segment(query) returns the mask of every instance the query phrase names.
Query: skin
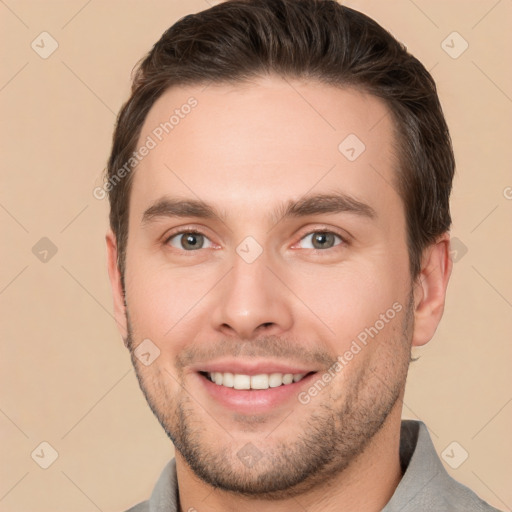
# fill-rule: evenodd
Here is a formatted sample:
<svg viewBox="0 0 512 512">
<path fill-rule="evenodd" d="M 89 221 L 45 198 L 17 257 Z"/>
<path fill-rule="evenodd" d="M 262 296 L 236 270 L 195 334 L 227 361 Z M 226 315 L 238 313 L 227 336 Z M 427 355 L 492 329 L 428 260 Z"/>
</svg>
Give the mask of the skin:
<svg viewBox="0 0 512 512">
<path fill-rule="evenodd" d="M 126 308 L 120 282 L 115 235 L 107 233 L 109 271 L 114 297 L 115 315 L 125 342 L 131 351 L 147 337 L 160 349 L 160 356 L 148 367 L 131 354 L 139 382 L 150 406 L 175 445 L 181 510 L 216 511 L 281 511 L 382 510 L 402 478 L 398 455 L 401 408 L 411 348 L 430 341 L 442 316 L 451 265 L 448 233 L 423 252 L 421 273 L 414 282 L 410 279 L 404 206 L 394 186 L 397 164 L 393 151 L 394 133 L 390 113 L 381 100 L 354 90 L 268 76 L 243 85 L 171 88 L 154 104 L 141 131 L 140 143 L 192 95 L 199 103 L 136 167 L 131 194 L 126 265 Z M 307 406 L 294 398 L 263 413 L 242 413 L 225 408 L 207 393 L 196 370 L 205 362 L 221 356 L 235 356 L 246 361 L 263 358 L 306 365 L 323 375 L 338 355 L 346 353 L 354 339 L 397 302 L 402 308 Z M 278 207 L 314 194 L 329 194 L 340 192 L 372 208 L 373 218 L 354 212 L 331 212 L 284 218 L 275 214 Z M 207 201 L 219 214 L 212 218 L 157 216 L 143 223 L 143 213 L 164 197 Z M 367 148 L 355 161 L 349 161 L 337 148 L 348 134 L 356 134 Z M 255 239 L 263 252 L 249 264 L 235 250 L 248 235 Z M 203 248 L 191 250 L 184 237 L 170 235 L 189 229 L 200 230 L 205 236 Z M 256 447 L 262 459 L 251 467 L 246 467 L 236 453 L 249 443 Z M 315 250 L 311 233 L 326 232 L 339 235 Z"/>
</svg>

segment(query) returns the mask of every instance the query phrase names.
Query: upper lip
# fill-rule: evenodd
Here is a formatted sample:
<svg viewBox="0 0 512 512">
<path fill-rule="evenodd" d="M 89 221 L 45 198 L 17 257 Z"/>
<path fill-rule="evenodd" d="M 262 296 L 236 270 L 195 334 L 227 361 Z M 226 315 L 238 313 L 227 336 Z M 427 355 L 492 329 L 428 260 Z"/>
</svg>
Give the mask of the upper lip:
<svg viewBox="0 0 512 512">
<path fill-rule="evenodd" d="M 295 364 L 265 360 L 242 361 L 239 359 L 223 359 L 195 365 L 191 368 L 198 372 L 206 372 L 211 373 L 215 372 L 251 375 L 279 373 L 286 374 L 305 374 L 319 370 L 299 364 Z"/>
</svg>

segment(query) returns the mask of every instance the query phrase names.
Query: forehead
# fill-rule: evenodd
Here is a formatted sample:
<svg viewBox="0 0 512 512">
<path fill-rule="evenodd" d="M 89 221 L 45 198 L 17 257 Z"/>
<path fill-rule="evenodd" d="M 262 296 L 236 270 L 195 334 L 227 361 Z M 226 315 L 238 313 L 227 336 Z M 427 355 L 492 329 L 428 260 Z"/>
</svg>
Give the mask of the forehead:
<svg viewBox="0 0 512 512">
<path fill-rule="evenodd" d="M 384 103 L 376 97 L 353 89 L 334 87 L 319 83 L 269 77 L 238 85 L 220 84 L 171 88 L 156 101 L 145 120 L 137 146 L 150 148 L 137 166 L 132 185 L 131 210 L 139 215 L 150 203 L 167 194 L 198 198 L 227 207 L 251 208 L 267 205 L 277 198 L 297 198 L 312 190 L 323 191 L 343 189 L 345 193 L 384 206 L 401 202 L 394 187 L 396 167 L 394 152 L 395 137 L 390 112 Z"/>
</svg>

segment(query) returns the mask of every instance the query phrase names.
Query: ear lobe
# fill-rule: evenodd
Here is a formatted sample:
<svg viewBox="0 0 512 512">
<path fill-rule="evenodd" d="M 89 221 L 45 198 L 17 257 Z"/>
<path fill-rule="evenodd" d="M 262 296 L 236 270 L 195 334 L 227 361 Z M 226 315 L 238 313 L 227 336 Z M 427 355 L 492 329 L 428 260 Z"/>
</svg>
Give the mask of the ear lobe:
<svg viewBox="0 0 512 512">
<path fill-rule="evenodd" d="M 109 229 L 106 235 L 107 257 L 107 261 L 109 278 L 112 290 L 114 307 L 114 316 L 120 332 L 126 346 L 128 334 L 126 315 L 124 294 L 122 289 L 121 276 L 118 265 L 118 255 L 116 238 L 113 232 Z"/>
<path fill-rule="evenodd" d="M 447 286 L 451 274 L 453 263 L 450 257 L 450 240 L 449 233 L 445 233 L 436 243 L 425 249 L 422 259 L 422 267 L 414 288 L 414 301 L 415 305 L 414 314 L 415 322 L 412 342 L 412 346 L 422 346 L 432 339 L 443 314 Z"/>
</svg>

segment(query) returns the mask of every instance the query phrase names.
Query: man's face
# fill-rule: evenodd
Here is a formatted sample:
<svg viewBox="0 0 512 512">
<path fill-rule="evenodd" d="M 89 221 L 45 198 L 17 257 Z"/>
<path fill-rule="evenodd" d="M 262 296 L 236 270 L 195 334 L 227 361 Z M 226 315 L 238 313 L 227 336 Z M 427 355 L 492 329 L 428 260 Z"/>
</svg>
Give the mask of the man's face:
<svg viewBox="0 0 512 512">
<path fill-rule="evenodd" d="M 132 355 L 138 377 L 149 404 L 184 459 L 201 479 L 225 489 L 256 495 L 263 492 L 284 496 L 335 474 L 348 466 L 392 415 L 398 415 L 408 366 L 413 326 L 409 266 L 404 208 L 395 186 L 396 163 L 391 115 L 380 99 L 352 90 L 266 77 L 247 85 L 172 88 L 156 102 L 145 121 L 137 148 L 152 139 L 156 144 L 135 170 L 131 195 L 125 281 L 131 350 L 145 340 L 152 354 L 157 346 L 161 354 L 148 366 Z M 166 134 L 161 127 L 178 108 L 180 118 Z M 297 382 L 287 383 L 273 374 L 293 374 Z M 192 96 L 198 103 L 192 108 L 182 108 Z M 198 201 L 209 204 L 210 210 L 191 204 Z M 250 385 L 267 389 L 237 389 Z"/>
</svg>

